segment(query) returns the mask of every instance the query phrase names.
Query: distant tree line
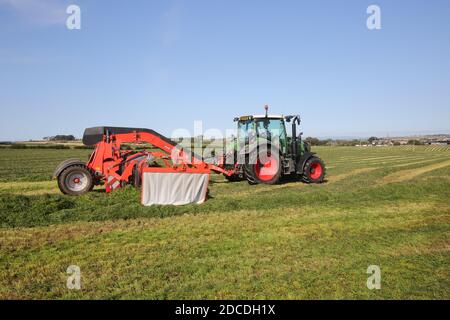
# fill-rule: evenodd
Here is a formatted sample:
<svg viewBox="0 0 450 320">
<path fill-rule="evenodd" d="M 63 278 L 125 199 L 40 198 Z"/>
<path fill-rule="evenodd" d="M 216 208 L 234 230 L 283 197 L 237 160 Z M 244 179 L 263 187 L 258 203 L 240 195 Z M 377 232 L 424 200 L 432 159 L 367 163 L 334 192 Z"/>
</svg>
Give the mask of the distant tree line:
<svg viewBox="0 0 450 320">
<path fill-rule="evenodd" d="M 54 135 L 56 136 L 44 137 L 43 140 L 50 141 L 73 141 L 77 139 L 72 135 Z"/>
<path fill-rule="evenodd" d="M 380 139 L 376 137 L 371 137 L 367 139 L 362 139 L 340 140 L 327 139 L 321 140 L 317 138 L 313 137 L 308 137 L 304 140 L 313 146 L 348 146 L 367 145 L 371 145 L 376 143 Z M 411 139 L 406 143 L 409 145 L 424 145 L 424 142 L 416 139 Z M 399 141 L 395 141 L 391 143 L 395 146 L 401 145 Z"/>
<path fill-rule="evenodd" d="M 369 140 L 364 139 L 362 140 L 357 139 L 347 140 L 340 140 L 326 139 L 322 140 L 314 137 L 309 137 L 305 138 L 306 143 L 307 142 L 312 146 L 352 146 L 370 144 Z"/>
<path fill-rule="evenodd" d="M 425 144 L 423 142 L 416 139 L 412 139 L 414 140 L 408 140 L 407 144 L 410 145 L 421 145 Z"/>
<path fill-rule="evenodd" d="M 39 145 L 40 144 L 33 145 L 29 145 L 21 143 L 13 143 L 12 145 L 11 143 L 10 149 L 71 149 L 69 146 L 65 145 L 58 144 L 46 145 L 43 144 Z"/>
</svg>

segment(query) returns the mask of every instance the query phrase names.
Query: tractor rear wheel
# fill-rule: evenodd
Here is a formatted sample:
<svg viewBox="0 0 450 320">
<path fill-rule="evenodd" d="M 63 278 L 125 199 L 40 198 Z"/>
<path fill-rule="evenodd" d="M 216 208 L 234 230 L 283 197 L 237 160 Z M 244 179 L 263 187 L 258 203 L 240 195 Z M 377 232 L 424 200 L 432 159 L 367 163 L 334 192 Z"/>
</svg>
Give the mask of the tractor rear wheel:
<svg viewBox="0 0 450 320">
<path fill-rule="evenodd" d="M 317 157 L 312 157 L 306 161 L 303 171 L 303 180 L 308 183 L 322 183 L 324 180 L 326 174 L 326 170 L 324 162 L 319 158 Z"/>
<path fill-rule="evenodd" d="M 82 195 L 92 190 L 94 186 L 94 180 L 93 176 L 91 172 L 86 166 L 78 165 L 68 166 L 65 170 L 64 169 L 58 177 L 58 186 L 62 193 L 69 195 L 76 195 L 74 196 Z"/>
<path fill-rule="evenodd" d="M 259 152 L 257 158 L 256 164 L 248 164 L 244 166 L 245 173 L 248 181 L 251 184 L 267 184 L 271 185 L 279 182 L 282 172 L 281 160 L 278 150 L 271 150 L 266 148 L 262 148 Z"/>
</svg>

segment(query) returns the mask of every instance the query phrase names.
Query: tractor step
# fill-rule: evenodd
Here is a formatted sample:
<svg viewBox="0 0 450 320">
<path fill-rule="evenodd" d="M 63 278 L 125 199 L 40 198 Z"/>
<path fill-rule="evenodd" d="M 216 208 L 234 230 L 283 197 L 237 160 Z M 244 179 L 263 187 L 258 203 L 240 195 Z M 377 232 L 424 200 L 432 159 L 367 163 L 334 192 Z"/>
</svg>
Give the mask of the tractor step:
<svg viewBox="0 0 450 320">
<path fill-rule="evenodd" d="M 283 174 L 288 174 L 292 173 L 294 166 L 292 159 L 284 159 L 282 163 L 282 166 Z"/>
</svg>

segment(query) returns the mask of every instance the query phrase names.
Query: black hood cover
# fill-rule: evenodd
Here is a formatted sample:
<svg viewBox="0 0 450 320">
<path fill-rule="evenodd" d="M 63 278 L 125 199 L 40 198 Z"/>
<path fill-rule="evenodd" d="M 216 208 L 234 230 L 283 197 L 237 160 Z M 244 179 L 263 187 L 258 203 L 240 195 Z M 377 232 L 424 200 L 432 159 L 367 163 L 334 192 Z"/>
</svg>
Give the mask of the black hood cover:
<svg viewBox="0 0 450 320">
<path fill-rule="evenodd" d="M 122 134 L 140 132 L 145 132 L 156 136 L 167 143 L 175 147 L 177 146 L 177 143 L 173 141 L 153 130 L 145 128 L 137 128 L 117 127 L 113 127 L 101 126 L 99 127 L 94 127 L 85 129 L 82 141 L 84 145 L 89 146 L 93 146 L 102 141 L 104 136 L 109 132 L 109 134 Z M 198 160 L 203 161 L 203 157 L 193 152 L 188 148 L 184 147 L 185 152 L 191 152 L 192 156 Z"/>
<path fill-rule="evenodd" d="M 159 138 L 174 146 L 178 145 L 175 142 L 162 135 L 158 133 L 153 130 L 144 128 L 137 128 L 115 127 L 111 127 L 101 126 L 99 127 L 94 127 L 85 129 L 82 142 L 87 146 L 91 146 L 95 145 L 103 140 L 103 136 L 109 132 L 109 134 L 122 134 L 138 132 L 146 132 L 159 137 Z"/>
</svg>

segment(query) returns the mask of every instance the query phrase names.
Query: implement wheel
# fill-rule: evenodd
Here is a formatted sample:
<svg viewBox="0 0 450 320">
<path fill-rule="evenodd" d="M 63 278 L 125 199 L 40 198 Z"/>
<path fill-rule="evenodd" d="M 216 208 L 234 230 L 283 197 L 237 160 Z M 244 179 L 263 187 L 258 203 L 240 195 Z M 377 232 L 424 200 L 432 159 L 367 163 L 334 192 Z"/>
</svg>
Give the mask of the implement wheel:
<svg viewBox="0 0 450 320">
<path fill-rule="evenodd" d="M 94 180 L 93 176 L 91 172 L 86 166 L 78 165 L 74 165 L 68 167 L 62 171 L 58 178 L 58 186 L 62 193 L 69 195 L 76 195 L 74 196 L 82 195 L 92 190 L 94 186 Z"/>
</svg>

